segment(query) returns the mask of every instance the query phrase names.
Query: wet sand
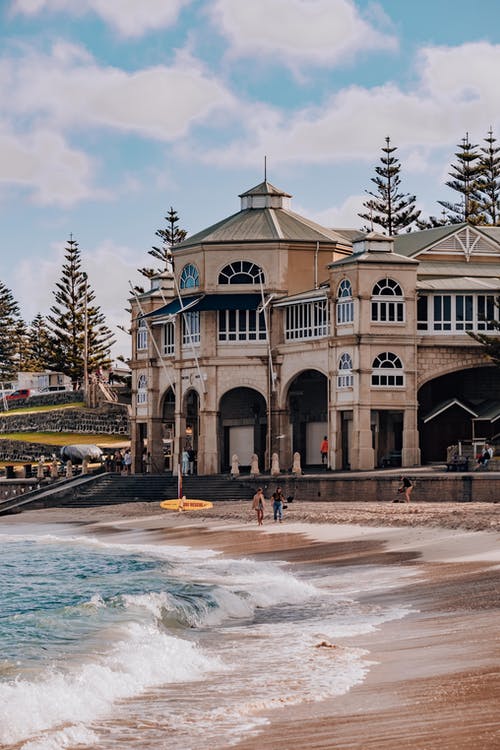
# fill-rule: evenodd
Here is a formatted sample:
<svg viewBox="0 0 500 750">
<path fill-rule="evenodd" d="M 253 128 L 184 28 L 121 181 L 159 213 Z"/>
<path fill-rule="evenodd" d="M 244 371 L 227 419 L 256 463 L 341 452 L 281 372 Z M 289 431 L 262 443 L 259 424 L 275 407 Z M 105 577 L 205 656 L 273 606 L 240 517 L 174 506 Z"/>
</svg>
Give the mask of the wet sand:
<svg viewBox="0 0 500 750">
<path fill-rule="evenodd" d="M 185 514 L 162 512 L 156 504 L 142 503 L 86 509 L 61 508 L 29 511 L 0 519 L 5 531 L 11 523 L 78 523 L 86 534 L 121 535 L 133 539 L 218 549 L 229 556 L 242 555 L 289 561 L 297 565 L 403 565 L 413 573 L 400 587 L 367 596 L 370 602 L 409 604 L 414 611 L 404 619 L 383 624 L 376 632 L 355 638 L 355 645 L 369 650 L 369 661 L 374 662 L 364 682 L 336 699 L 267 712 L 269 723 L 260 734 L 245 739 L 236 746 L 240 750 L 331 750 L 392 750 L 400 747 L 415 750 L 500 750 L 500 528 L 500 504 L 432 504 L 300 503 L 289 507 L 283 524 L 274 524 L 268 514 L 264 528 L 258 528 L 249 503 L 221 503 L 208 511 Z"/>
</svg>

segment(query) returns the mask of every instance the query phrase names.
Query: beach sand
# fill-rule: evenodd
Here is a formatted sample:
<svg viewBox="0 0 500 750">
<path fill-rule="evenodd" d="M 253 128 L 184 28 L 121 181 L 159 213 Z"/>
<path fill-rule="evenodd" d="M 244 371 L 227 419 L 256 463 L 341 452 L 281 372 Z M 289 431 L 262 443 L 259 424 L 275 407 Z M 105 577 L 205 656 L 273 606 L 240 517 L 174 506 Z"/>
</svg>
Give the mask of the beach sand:
<svg viewBox="0 0 500 750">
<path fill-rule="evenodd" d="M 368 650 L 372 665 L 365 681 L 332 700 L 267 711 L 268 723 L 260 734 L 244 739 L 236 747 L 240 750 L 300 750 L 309 749 L 390 750 L 404 748 L 415 750 L 500 750 L 500 527 L 500 504 L 415 504 L 405 505 L 382 503 L 295 503 L 289 507 L 283 524 L 273 524 L 268 512 L 264 527 L 258 528 L 249 503 L 223 502 L 208 511 L 185 514 L 162 512 L 154 502 L 83 509 L 59 508 L 29 511 L 0 519 L 5 531 L 11 523 L 45 524 L 76 523 L 89 535 L 126 535 L 127 539 L 218 549 L 228 556 L 254 556 L 264 559 L 286 560 L 296 565 L 400 565 L 413 572 L 399 587 L 368 595 L 371 602 L 411 605 L 413 612 L 403 619 L 383 624 L 371 634 L 356 637 L 356 645 Z"/>
</svg>

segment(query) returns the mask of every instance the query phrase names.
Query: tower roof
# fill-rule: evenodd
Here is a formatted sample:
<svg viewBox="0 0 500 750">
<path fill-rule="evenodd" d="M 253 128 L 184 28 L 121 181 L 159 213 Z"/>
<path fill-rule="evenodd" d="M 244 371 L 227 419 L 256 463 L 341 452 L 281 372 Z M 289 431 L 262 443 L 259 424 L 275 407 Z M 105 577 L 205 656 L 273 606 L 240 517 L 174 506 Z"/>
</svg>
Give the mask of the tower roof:
<svg viewBox="0 0 500 750">
<path fill-rule="evenodd" d="M 241 209 L 236 213 L 187 238 L 173 248 L 174 252 L 201 244 L 222 244 L 238 242 L 275 242 L 279 241 L 298 242 L 320 242 L 350 247 L 350 241 L 345 236 L 297 214 L 290 210 L 290 194 L 277 188 L 267 181 L 267 180 L 240 194 Z"/>
</svg>

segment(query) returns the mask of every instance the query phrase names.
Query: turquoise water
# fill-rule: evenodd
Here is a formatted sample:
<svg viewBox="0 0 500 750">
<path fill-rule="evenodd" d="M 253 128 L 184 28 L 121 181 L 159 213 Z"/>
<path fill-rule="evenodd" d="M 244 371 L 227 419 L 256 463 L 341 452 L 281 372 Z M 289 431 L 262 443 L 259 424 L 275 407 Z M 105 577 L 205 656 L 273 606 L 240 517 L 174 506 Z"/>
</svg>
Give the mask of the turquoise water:
<svg viewBox="0 0 500 750">
<path fill-rule="evenodd" d="M 372 568 L 330 571 L 318 568 L 299 573 L 291 565 L 247 559 L 230 560 L 213 552 L 149 543 L 148 537 L 124 544 L 122 535 L 93 538 L 72 527 L 34 529 L 19 525 L 0 535 L 3 563 L 0 570 L 0 746 L 37 750 L 86 747 L 194 749 L 228 747 L 243 736 L 260 731 L 267 709 L 341 694 L 363 679 L 369 667 L 368 655 L 356 647 L 355 637 L 405 614 L 405 607 L 384 609 L 361 603 L 360 593 L 393 584 L 398 572 Z M 339 644 L 333 661 L 327 649 L 314 648 L 323 641 Z"/>
</svg>

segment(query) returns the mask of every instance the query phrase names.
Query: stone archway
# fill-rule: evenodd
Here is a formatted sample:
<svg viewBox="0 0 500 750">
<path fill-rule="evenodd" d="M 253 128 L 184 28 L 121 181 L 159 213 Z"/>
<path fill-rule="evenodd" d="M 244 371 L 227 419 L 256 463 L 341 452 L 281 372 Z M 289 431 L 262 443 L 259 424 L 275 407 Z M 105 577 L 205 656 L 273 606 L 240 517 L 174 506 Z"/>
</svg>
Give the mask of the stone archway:
<svg viewBox="0 0 500 750">
<path fill-rule="evenodd" d="M 317 466 L 321 464 L 320 446 L 324 435 L 329 435 L 328 422 L 328 384 L 326 376 L 318 371 L 313 369 L 304 371 L 294 378 L 289 386 L 287 396 L 287 406 L 292 434 L 291 440 L 292 446 L 292 453 L 300 452 L 302 466 Z"/>
<path fill-rule="evenodd" d="M 489 439 L 499 432 L 498 423 L 479 419 L 475 415 L 487 414 L 489 406 L 496 402 L 500 404 L 500 381 L 497 368 L 491 365 L 458 371 L 429 380 L 418 391 L 419 414 L 419 432 L 422 463 L 446 461 L 447 447 L 459 443 L 472 444 L 474 439 Z"/>
<path fill-rule="evenodd" d="M 173 471 L 173 462 L 175 434 L 175 414 L 176 398 L 173 389 L 169 388 L 164 395 L 162 406 L 162 433 L 163 449 L 165 460 L 165 471 Z"/>
<path fill-rule="evenodd" d="M 263 472 L 265 459 L 267 428 L 267 412 L 265 398 L 257 391 L 248 387 L 239 387 L 226 392 L 221 398 L 219 408 L 219 437 L 221 468 L 222 473 L 229 471 L 231 464 L 231 457 L 235 452 L 238 456 L 242 470 L 249 468 L 252 453 L 256 453 L 259 459 L 259 467 Z"/>
<path fill-rule="evenodd" d="M 182 437 L 181 451 L 185 448 L 189 453 L 193 452 L 197 456 L 199 444 L 199 435 L 200 431 L 199 420 L 200 400 L 198 392 L 194 389 L 189 389 L 184 397 L 184 406 L 183 410 L 185 425 L 184 435 Z M 192 458 L 191 463 L 196 463 L 196 458 Z M 189 470 L 195 470 L 195 467 Z"/>
</svg>

